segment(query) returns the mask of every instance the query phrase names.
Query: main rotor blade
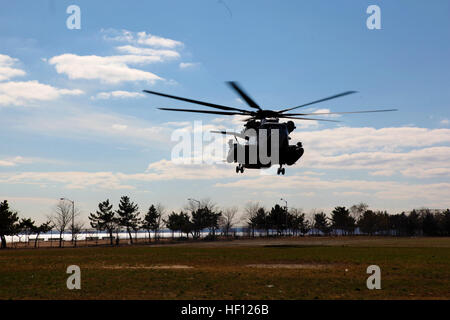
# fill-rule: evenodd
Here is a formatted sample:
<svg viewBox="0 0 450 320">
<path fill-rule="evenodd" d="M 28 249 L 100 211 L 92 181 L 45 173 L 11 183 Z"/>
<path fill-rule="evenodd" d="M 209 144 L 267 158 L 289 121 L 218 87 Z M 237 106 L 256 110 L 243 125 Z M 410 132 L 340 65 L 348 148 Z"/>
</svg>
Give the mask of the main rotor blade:
<svg viewBox="0 0 450 320">
<path fill-rule="evenodd" d="M 214 108 L 223 110 L 238 111 L 251 114 L 251 112 L 247 110 L 230 107 L 211 103 L 181 97 L 165 94 L 148 90 L 143 90 L 143 92 L 156 95 L 174 99 L 182 101 L 201 105 Z"/>
<path fill-rule="evenodd" d="M 260 106 L 244 92 L 244 90 L 235 82 L 231 81 L 226 83 L 230 86 L 246 101 L 246 102 L 249 106 L 256 109 L 261 110 Z"/>
<path fill-rule="evenodd" d="M 279 118 L 295 119 L 302 120 L 313 120 L 318 121 L 335 122 L 340 122 L 342 121 L 332 120 L 324 119 L 310 118 L 298 117 L 288 116 L 280 115 Z"/>
<path fill-rule="evenodd" d="M 211 133 L 217 133 L 225 135 L 233 135 L 233 136 L 241 138 L 247 140 L 249 139 L 249 137 L 243 134 L 235 132 L 219 131 L 212 130 Z"/>
<path fill-rule="evenodd" d="M 318 100 L 308 103 L 295 107 L 282 110 L 278 111 L 281 113 L 299 108 L 300 108 L 314 104 L 326 101 L 340 97 L 356 93 L 358 91 L 348 91 L 346 92 L 345 92 L 338 94 L 322 99 Z"/>
<path fill-rule="evenodd" d="M 398 111 L 398 109 L 386 109 L 384 110 L 372 110 L 364 111 L 344 112 L 331 112 L 307 113 L 296 113 L 284 114 L 282 115 L 295 116 L 300 116 L 319 115 L 323 115 L 342 114 L 347 114 L 366 113 L 386 112 Z"/>
<path fill-rule="evenodd" d="M 166 108 L 157 108 L 161 110 L 172 111 L 186 112 L 201 113 L 212 114 L 227 115 L 248 115 L 238 112 L 234 112 L 216 111 L 201 110 L 185 109 Z"/>
</svg>

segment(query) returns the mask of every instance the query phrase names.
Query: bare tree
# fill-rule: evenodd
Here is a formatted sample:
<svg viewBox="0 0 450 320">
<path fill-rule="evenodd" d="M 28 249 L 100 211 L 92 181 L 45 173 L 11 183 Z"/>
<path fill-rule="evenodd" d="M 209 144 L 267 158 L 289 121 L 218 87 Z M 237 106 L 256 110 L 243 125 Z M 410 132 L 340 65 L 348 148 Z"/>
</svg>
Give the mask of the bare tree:
<svg viewBox="0 0 450 320">
<path fill-rule="evenodd" d="M 361 202 L 361 203 L 353 205 L 349 208 L 351 214 L 356 221 L 358 221 L 364 213 L 369 207 L 369 205 L 365 203 Z"/>
<path fill-rule="evenodd" d="M 231 208 L 227 208 L 223 211 L 221 216 L 219 220 L 219 225 L 220 227 L 223 231 L 226 237 L 228 237 L 231 229 L 237 222 L 236 215 L 238 211 L 238 207 L 229 207 Z"/>
<path fill-rule="evenodd" d="M 159 233 L 163 226 L 164 226 L 164 222 L 165 208 L 161 203 L 158 203 L 154 206 L 152 205 L 149 210 L 149 213 L 145 216 L 149 218 L 148 222 L 149 224 L 149 229 L 153 230 L 155 240 L 156 242 L 159 238 Z M 152 208 L 153 206 L 154 213 L 150 215 Z M 150 239 L 150 231 L 149 233 L 149 241 Z"/>
<path fill-rule="evenodd" d="M 62 240 L 63 233 L 67 230 L 73 226 L 71 226 L 72 220 L 72 216 L 76 217 L 79 215 L 79 211 L 76 207 L 72 212 L 73 209 L 72 204 L 64 200 L 60 200 L 55 207 L 52 214 L 48 218 L 51 222 L 54 227 L 59 233 L 59 247 L 62 247 Z"/>
<path fill-rule="evenodd" d="M 193 199 L 189 199 L 188 204 L 183 208 L 187 211 L 193 212 L 199 209 L 200 208 L 206 208 L 210 210 L 211 211 L 215 211 L 217 210 L 217 206 L 212 200 L 208 198 L 204 198 L 199 201 Z"/>
<path fill-rule="evenodd" d="M 218 211 L 217 205 L 208 198 L 205 198 L 200 201 L 192 199 L 189 199 L 188 205 L 184 208 L 188 211 L 190 211 L 192 219 L 191 218 L 192 233 L 194 238 L 196 239 L 200 238 L 203 229 L 209 229 L 209 235 L 214 238 L 216 230 L 219 228 L 219 218 L 222 213 Z"/>
<path fill-rule="evenodd" d="M 72 235 L 73 239 L 74 240 L 72 240 L 75 247 L 77 246 L 77 242 L 78 236 L 81 232 L 84 227 L 84 224 L 80 222 L 75 222 L 77 223 L 70 224 L 69 229 Z"/>
<path fill-rule="evenodd" d="M 252 236 L 254 237 L 254 231 L 256 227 L 256 222 L 255 220 L 257 219 L 258 211 L 261 207 L 259 203 L 257 202 L 248 202 L 245 207 L 244 211 L 245 213 L 243 217 L 243 219 L 250 229 L 251 231 Z"/>
</svg>

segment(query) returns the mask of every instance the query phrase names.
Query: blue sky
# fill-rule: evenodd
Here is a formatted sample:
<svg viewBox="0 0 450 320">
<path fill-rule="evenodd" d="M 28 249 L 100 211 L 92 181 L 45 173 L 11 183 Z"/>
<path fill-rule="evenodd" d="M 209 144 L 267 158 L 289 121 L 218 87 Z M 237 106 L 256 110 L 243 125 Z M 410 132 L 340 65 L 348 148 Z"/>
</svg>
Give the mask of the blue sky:
<svg viewBox="0 0 450 320">
<path fill-rule="evenodd" d="M 327 210 L 337 205 L 350 205 L 363 200 L 374 208 L 398 211 L 423 206 L 438 208 L 449 207 L 450 175 L 450 74 L 450 3 L 445 1 L 265 1 L 202 0 L 198 1 L 19 1 L 4 3 L 0 15 L 0 198 L 9 200 L 21 214 L 42 221 L 60 196 L 74 199 L 85 216 L 102 200 L 109 198 L 116 204 L 121 195 L 128 194 L 145 210 L 151 203 L 162 202 L 169 210 L 184 207 L 187 198 L 210 198 L 220 206 L 243 205 L 248 201 L 259 201 L 267 207 L 286 197 L 290 206 L 306 209 L 321 208 Z M 299 121 L 292 140 L 302 140 L 306 149 L 304 157 L 282 177 L 263 175 L 255 171 L 236 176 L 233 166 L 221 164 L 180 166 L 171 162 L 171 150 L 176 143 L 169 138 L 178 127 L 190 132 L 194 120 L 202 120 L 206 128 L 236 128 L 237 120 L 212 116 L 163 112 L 155 107 L 188 107 L 185 103 L 141 94 L 143 88 L 239 107 L 246 107 L 223 82 L 238 80 L 258 103 L 266 108 L 282 109 L 348 90 L 358 90 L 358 94 L 316 105 L 308 110 L 354 111 L 375 108 L 399 108 L 397 113 L 342 116 L 339 125 Z M 68 30 L 66 8 L 73 3 L 81 8 L 81 30 Z M 366 8 L 374 3 L 381 8 L 381 30 L 368 30 Z"/>
</svg>

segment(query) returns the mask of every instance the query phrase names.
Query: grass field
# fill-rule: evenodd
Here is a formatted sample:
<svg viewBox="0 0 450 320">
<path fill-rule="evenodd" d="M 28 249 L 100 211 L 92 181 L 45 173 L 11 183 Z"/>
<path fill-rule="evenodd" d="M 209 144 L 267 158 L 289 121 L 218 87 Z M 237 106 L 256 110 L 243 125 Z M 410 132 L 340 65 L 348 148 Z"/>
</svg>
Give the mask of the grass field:
<svg viewBox="0 0 450 320">
<path fill-rule="evenodd" d="M 105 247 L 52 249 L 21 249 L 0 251 L 0 299 L 450 299 L 450 238 L 376 238 L 362 237 L 318 238 L 308 238 L 277 240 L 262 239 L 213 242 L 186 243 L 177 245 Z M 366 268 L 373 263 L 381 267 L 381 290 L 368 290 L 366 286 Z M 68 290 L 66 286 L 66 268 L 70 265 L 78 265 L 81 269 L 81 290 Z"/>
</svg>

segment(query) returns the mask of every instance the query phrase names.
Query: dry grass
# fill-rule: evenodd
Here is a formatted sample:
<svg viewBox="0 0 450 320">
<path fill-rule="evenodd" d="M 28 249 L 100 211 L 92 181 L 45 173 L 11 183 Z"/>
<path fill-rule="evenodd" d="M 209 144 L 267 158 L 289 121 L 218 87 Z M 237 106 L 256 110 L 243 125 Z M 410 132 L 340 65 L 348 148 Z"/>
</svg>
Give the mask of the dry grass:
<svg viewBox="0 0 450 320">
<path fill-rule="evenodd" d="M 366 237 L 338 238 L 323 238 L 278 239 L 266 240 L 260 239 L 236 241 L 187 243 L 174 245 L 106 247 L 53 249 L 25 249 L 0 251 L 0 299 L 450 299 L 450 238 L 370 238 Z M 373 264 L 380 265 L 382 273 L 382 290 L 367 290 L 366 285 L 366 267 Z M 66 289 L 66 267 L 73 264 L 79 265 L 82 273 L 82 289 L 73 291 Z"/>
</svg>

